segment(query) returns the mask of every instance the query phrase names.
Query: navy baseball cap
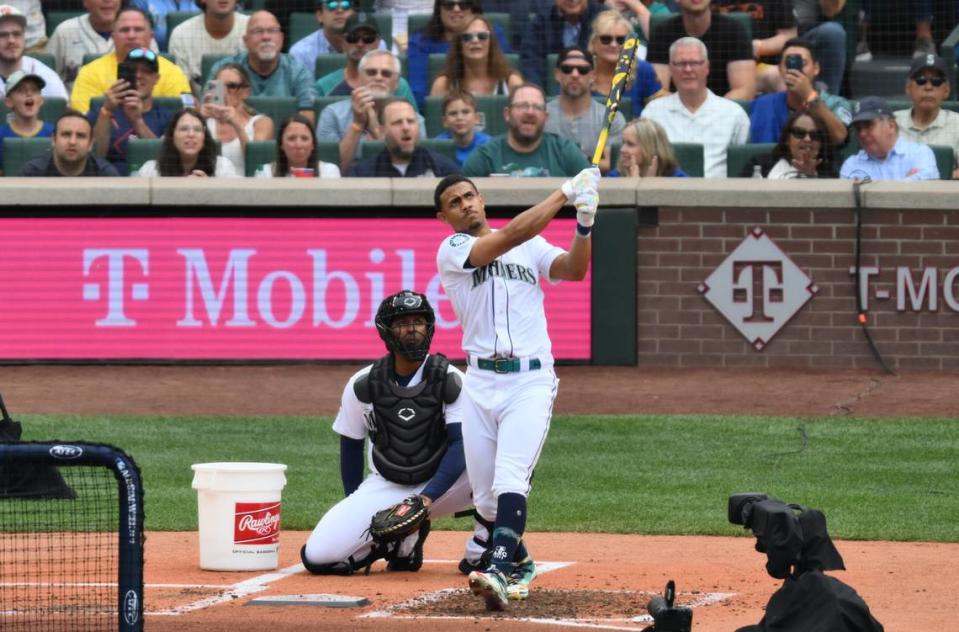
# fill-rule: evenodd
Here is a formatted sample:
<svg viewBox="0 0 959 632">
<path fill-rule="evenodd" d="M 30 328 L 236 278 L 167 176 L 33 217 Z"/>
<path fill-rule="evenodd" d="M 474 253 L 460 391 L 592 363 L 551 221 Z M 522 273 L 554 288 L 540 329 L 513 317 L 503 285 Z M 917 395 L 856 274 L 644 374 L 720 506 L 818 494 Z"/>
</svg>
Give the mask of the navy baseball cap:
<svg viewBox="0 0 959 632">
<path fill-rule="evenodd" d="M 363 12 L 358 12 L 350 16 L 345 23 L 344 33 L 351 34 L 359 30 L 365 29 L 371 31 L 376 34 L 380 35 L 376 22 L 371 14 Z"/>
<path fill-rule="evenodd" d="M 594 67 L 593 55 L 587 50 L 578 46 L 573 46 L 562 49 L 557 58 L 556 67 L 559 68 L 562 64 L 568 60 L 583 60 L 587 62 L 591 68 Z"/>
<path fill-rule="evenodd" d="M 912 63 L 909 73 L 909 78 L 914 78 L 924 70 L 931 69 L 939 72 L 944 77 L 948 79 L 948 67 L 945 61 L 937 55 L 933 54 L 926 54 L 915 58 Z"/>
<path fill-rule="evenodd" d="M 893 117 L 893 112 L 886 100 L 880 97 L 870 96 L 859 100 L 856 112 L 851 121 L 850 125 L 861 122 L 865 122 L 884 117 Z"/>
</svg>

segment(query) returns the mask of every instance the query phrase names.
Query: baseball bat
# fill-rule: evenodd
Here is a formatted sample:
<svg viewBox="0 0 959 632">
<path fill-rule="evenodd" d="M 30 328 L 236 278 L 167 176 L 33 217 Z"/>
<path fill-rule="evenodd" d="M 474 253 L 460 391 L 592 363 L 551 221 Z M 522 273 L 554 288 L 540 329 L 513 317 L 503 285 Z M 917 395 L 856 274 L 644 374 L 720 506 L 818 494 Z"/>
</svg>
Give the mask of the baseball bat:
<svg viewBox="0 0 959 632">
<path fill-rule="evenodd" d="M 607 142 L 610 127 L 618 110 L 619 105 L 628 80 L 636 53 L 637 41 L 636 37 L 629 37 L 624 44 L 614 72 L 611 88 L 606 103 L 605 118 L 603 126 L 599 134 L 595 151 L 591 162 L 594 167 L 598 166 Z"/>
</svg>

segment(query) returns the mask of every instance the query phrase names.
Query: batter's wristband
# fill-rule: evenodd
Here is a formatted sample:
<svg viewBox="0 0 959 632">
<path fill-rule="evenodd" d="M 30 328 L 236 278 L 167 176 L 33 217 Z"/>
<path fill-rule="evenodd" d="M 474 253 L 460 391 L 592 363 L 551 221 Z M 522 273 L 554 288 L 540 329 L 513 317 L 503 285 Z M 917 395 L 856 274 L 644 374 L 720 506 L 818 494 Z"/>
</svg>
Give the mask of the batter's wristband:
<svg viewBox="0 0 959 632">
<path fill-rule="evenodd" d="M 588 227 L 581 224 L 577 222 L 576 233 L 577 237 L 589 237 L 591 233 L 592 227 Z"/>
</svg>

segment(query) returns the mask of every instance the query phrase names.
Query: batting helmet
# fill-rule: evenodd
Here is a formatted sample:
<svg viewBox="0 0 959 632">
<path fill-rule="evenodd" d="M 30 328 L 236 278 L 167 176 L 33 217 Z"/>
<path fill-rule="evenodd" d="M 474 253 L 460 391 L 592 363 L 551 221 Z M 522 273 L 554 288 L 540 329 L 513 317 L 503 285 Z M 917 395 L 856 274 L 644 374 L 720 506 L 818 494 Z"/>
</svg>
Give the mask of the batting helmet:
<svg viewBox="0 0 959 632">
<path fill-rule="evenodd" d="M 435 314 L 425 295 L 409 290 L 405 290 L 385 298 L 380 305 L 375 318 L 375 322 L 379 335 L 389 351 L 396 352 L 412 360 L 421 360 L 427 356 L 435 328 Z M 423 314 L 427 321 L 427 328 L 424 340 L 419 344 L 412 346 L 405 344 L 393 334 L 391 327 L 393 319 L 400 315 Z"/>
</svg>

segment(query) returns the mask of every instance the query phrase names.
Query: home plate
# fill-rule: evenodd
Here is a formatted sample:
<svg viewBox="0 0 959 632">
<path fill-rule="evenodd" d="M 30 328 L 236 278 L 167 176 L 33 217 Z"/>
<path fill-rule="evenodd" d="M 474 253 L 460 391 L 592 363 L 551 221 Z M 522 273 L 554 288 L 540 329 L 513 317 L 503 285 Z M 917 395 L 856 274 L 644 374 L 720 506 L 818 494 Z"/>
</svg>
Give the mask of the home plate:
<svg viewBox="0 0 959 632">
<path fill-rule="evenodd" d="M 249 601 L 244 605 L 265 606 L 317 606 L 337 608 L 349 608 L 366 606 L 370 601 L 364 597 L 327 594 L 298 594 L 296 595 L 277 595 L 258 597 Z"/>
</svg>

